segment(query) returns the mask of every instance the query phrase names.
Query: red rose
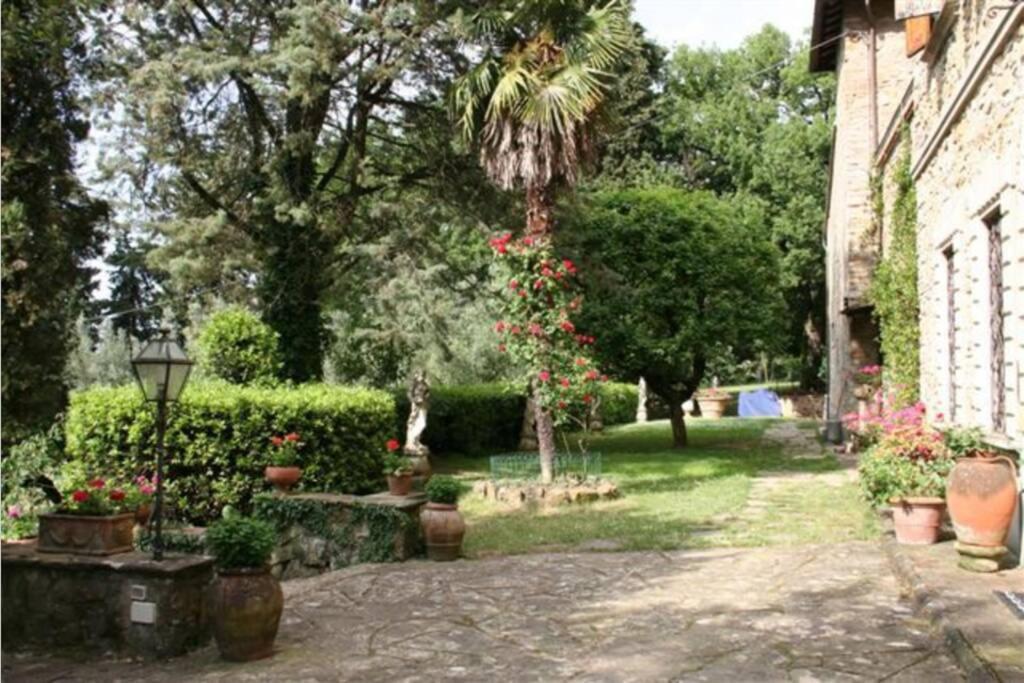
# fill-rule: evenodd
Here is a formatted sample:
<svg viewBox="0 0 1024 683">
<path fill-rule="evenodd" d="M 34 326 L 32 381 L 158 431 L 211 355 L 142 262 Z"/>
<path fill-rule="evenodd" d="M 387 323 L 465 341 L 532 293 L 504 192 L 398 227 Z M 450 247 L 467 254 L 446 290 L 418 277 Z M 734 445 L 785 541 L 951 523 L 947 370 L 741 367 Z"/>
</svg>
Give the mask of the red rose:
<svg viewBox="0 0 1024 683">
<path fill-rule="evenodd" d="M 119 489 L 114 489 L 109 493 L 109 497 L 111 501 L 119 502 L 124 500 L 126 496 L 125 492 Z"/>
<path fill-rule="evenodd" d="M 297 433 L 293 432 L 286 435 L 283 440 L 291 442 L 299 442 L 300 437 Z"/>
<path fill-rule="evenodd" d="M 389 439 L 386 444 L 387 450 L 390 452 L 394 452 L 400 448 L 400 442 L 396 439 Z"/>
<path fill-rule="evenodd" d="M 89 499 L 90 495 L 87 491 L 83 490 L 77 490 L 73 492 L 72 497 L 75 502 L 81 503 L 85 502 Z"/>
<path fill-rule="evenodd" d="M 279 436 L 273 436 L 270 438 L 272 445 L 279 447 L 284 443 L 284 439 Z"/>
<path fill-rule="evenodd" d="M 538 373 L 538 377 L 541 382 L 545 382 L 549 381 L 550 377 L 550 373 L 546 370 L 543 370 Z"/>
<path fill-rule="evenodd" d="M 96 489 L 103 489 L 106 483 L 102 478 L 97 478 L 89 482 L 89 487 Z"/>
</svg>

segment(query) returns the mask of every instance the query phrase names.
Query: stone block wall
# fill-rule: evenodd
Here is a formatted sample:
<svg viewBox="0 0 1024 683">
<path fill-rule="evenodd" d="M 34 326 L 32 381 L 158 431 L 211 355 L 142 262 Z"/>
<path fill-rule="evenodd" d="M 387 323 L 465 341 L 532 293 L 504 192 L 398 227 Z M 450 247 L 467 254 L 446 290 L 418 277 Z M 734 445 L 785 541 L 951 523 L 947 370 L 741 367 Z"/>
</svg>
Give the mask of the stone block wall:
<svg viewBox="0 0 1024 683">
<path fill-rule="evenodd" d="M 58 648 L 63 652 L 82 652 L 86 657 L 109 653 L 144 658 L 165 658 L 179 655 L 206 644 L 211 639 L 206 600 L 213 575 L 212 560 L 197 556 L 168 556 L 163 562 L 155 562 L 146 554 L 134 552 L 102 557 L 39 553 L 34 542 L 4 544 L 2 551 L 2 644 L 5 651 Z M 133 603 L 137 613 L 133 619 Z"/>
</svg>

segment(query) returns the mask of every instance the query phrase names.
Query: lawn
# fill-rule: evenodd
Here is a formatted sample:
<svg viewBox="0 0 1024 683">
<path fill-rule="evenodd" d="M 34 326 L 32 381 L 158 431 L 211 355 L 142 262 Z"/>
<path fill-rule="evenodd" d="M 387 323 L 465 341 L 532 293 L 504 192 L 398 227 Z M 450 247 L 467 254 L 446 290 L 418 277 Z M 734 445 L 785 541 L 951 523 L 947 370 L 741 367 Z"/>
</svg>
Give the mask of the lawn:
<svg viewBox="0 0 1024 683">
<path fill-rule="evenodd" d="M 795 459 L 784 454 L 779 446 L 760 443 L 762 434 L 772 420 L 725 419 L 714 421 L 690 421 L 690 447 L 683 452 L 670 449 L 670 426 L 664 421 L 613 428 L 593 440 L 591 449 L 602 453 L 604 475 L 617 483 L 624 496 L 618 500 L 548 509 L 511 508 L 470 493 L 460 503 L 469 527 L 464 548 L 469 557 L 561 550 L 631 550 L 815 542 L 869 537 L 876 532 L 866 507 L 860 502 L 852 483 L 821 489 L 811 479 L 796 476 L 794 482 L 773 490 L 769 508 L 753 519 L 740 516 L 758 472 L 805 474 L 835 472 L 839 465 L 832 455 L 818 460 Z M 489 475 L 487 458 L 438 457 L 438 470 L 453 473 L 469 483 Z"/>
</svg>

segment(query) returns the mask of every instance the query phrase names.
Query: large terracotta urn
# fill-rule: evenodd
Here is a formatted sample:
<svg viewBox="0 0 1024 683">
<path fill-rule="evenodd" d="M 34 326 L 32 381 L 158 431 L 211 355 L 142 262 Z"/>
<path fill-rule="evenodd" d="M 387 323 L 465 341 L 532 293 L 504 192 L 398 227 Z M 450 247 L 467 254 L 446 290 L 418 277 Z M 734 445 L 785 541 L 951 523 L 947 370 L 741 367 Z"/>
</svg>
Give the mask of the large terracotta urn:
<svg viewBox="0 0 1024 683">
<path fill-rule="evenodd" d="M 424 535 L 428 558 L 437 561 L 449 561 L 457 559 L 460 555 L 466 526 L 461 514 L 458 510 L 457 504 L 451 504 L 428 502 L 420 514 L 420 520 Z"/>
<path fill-rule="evenodd" d="M 230 661 L 251 661 L 271 656 L 283 607 L 283 595 L 279 582 L 270 573 L 269 566 L 260 568 L 218 569 L 218 577 L 212 587 L 211 603 L 214 635 L 220 652 L 223 658 Z"/>
<path fill-rule="evenodd" d="M 950 474 L 947 484 L 947 498 L 950 515 L 958 540 L 962 543 L 976 546 L 995 547 L 1004 545 L 1018 499 L 1016 469 L 1012 460 L 1006 456 L 989 453 L 980 453 L 973 457 L 960 458 Z"/>
<path fill-rule="evenodd" d="M 946 505 L 943 499 L 935 497 L 908 497 L 891 500 L 893 522 L 896 539 L 899 543 L 907 545 L 928 545 L 936 543 L 940 536 L 942 518 Z"/>
</svg>

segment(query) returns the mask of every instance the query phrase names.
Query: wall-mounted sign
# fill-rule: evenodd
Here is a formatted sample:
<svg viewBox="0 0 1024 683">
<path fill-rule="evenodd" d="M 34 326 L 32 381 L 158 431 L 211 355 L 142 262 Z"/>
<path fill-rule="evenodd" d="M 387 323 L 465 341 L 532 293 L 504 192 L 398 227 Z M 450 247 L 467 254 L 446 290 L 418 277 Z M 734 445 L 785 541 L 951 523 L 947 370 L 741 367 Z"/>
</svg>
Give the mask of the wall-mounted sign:
<svg viewBox="0 0 1024 683">
<path fill-rule="evenodd" d="M 939 13 L 947 0 L 895 0 L 895 19 L 900 20 L 912 17 Z"/>
</svg>

